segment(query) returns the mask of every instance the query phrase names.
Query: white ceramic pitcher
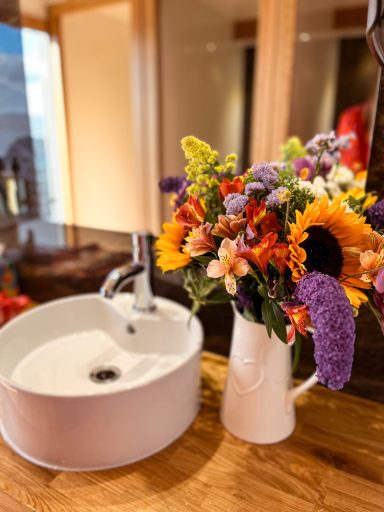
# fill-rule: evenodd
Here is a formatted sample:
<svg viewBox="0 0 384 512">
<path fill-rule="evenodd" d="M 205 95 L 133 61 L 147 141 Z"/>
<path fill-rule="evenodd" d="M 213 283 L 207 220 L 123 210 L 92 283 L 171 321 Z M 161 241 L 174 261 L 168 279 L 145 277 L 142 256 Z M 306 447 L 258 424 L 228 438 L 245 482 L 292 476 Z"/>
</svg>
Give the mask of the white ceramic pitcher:
<svg viewBox="0 0 384 512">
<path fill-rule="evenodd" d="M 296 398 L 318 382 L 315 373 L 299 386 L 292 388 L 292 381 L 291 346 L 280 341 L 273 332 L 270 340 L 264 324 L 247 321 L 237 310 L 234 305 L 234 323 L 227 381 L 222 400 L 221 411 L 221 420 L 225 428 L 234 435 L 249 442 L 257 444 L 268 444 L 278 442 L 288 437 L 293 431 L 295 427 L 295 409 L 294 405 Z"/>
</svg>

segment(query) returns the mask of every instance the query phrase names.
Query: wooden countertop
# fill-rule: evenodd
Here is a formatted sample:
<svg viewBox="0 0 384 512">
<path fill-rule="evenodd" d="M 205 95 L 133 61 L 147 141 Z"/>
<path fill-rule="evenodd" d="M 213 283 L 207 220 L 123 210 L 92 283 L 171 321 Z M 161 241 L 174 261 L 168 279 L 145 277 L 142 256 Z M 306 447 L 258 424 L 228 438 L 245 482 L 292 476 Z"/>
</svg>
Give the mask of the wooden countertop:
<svg viewBox="0 0 384 512">
<path fill-rule="evenodd" d="M 200 414 L 184 436 L 157 455 L 135 464 L 110 471 L 87 473 L 68 473 L 51 471 L 34 466 L 17 456 L 1 440 L 0 445 L 0 512 L 119 512 L 123 511 L 198 512 L 375 512 L 384 511 L 384 405 L 342 393 L 332 392 L 320 386 L 314 388 L 299 399 L 297 406 L 297 427 L 290 439 L 272 446 L 255 446 L 237 439 L 224 430 L 218 419 L 219 405 L 227 368 L 227 359 L 207 352 L 203 354 L 203 402 Z"/>
</svg>

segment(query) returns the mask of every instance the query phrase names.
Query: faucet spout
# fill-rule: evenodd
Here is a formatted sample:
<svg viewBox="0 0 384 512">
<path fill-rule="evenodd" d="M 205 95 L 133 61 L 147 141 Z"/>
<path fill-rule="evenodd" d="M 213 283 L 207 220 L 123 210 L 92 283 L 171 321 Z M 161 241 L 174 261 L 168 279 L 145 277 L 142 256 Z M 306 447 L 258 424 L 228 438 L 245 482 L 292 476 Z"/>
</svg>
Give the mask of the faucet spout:
<svg viewBox="0 0 384 512">
<path fill-rule="evenodd" d="M 143 265 L 131 263 L 128 263 L 112 270 L 107 276 L 103 283 L 102 287 L 100 289 L 100 293 L 103 297 L 108 298 L 112 298 L 126 285 L 133 280 L 138 276 L 145 270 Z"/>
<path fill-rule="evenodd" d="M 153 237 L 150 233 L 144 232 L 137 232 L 132 234 L 132 247 L 133 261 L 111 271 L 107 276 L 100 290 L 100 294 L 104 297 L 108 298 L 112 298 L 127 284 L 132 281 L 134 282 L 134 293 L 135 299 L 133 308 L 138 311 L 145 312 L 150 312 L 156 309 L 150 283 L 150 279 L 152 268 L 152 256 L 151 252 Z"/>
</svg>

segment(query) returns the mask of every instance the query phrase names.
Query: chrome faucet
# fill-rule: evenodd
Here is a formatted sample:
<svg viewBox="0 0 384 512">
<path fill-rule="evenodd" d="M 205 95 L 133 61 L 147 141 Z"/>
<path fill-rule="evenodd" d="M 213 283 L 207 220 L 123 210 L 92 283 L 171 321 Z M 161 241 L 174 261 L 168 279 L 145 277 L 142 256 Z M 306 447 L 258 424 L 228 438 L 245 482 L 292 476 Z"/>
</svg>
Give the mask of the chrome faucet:
<svg viewBox="0 0 384 512">
<path fill-rule="evenodd" d="M 133 309 L 142 312 L 150 312 L 155 310 L 156 308 L 150 282 L 152 267 L 152 250 L 153 236 L 148 232 L 134 232 L 132 235 L 132 249 L 133 257 L 131 262 L 114 269 L 108 274 L 100 289 L 100 293 L 103 297 L 112 298 L 129 282 L 134 281 L 134 302 Z"/>
</svg>

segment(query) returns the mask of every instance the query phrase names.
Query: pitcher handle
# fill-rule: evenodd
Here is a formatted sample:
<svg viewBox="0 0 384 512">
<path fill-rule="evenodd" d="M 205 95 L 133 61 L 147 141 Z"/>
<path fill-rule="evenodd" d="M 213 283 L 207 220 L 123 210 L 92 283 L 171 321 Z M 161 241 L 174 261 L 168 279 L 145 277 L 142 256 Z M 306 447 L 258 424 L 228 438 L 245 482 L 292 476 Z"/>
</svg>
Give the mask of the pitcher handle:
<svg viewBox="0 0 384 512">
<path fill-rule="evenodd" d="M 287 394 L 286 407 L 288 413 L 293 407 L 294 403 L 299 396 L 312 387 L 317 384 L 319 380 L 315 372 L 309 378 L 299 385 L 288 390 Z"/>
</svg>

